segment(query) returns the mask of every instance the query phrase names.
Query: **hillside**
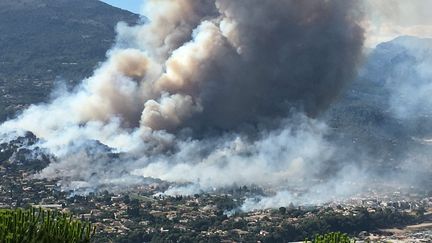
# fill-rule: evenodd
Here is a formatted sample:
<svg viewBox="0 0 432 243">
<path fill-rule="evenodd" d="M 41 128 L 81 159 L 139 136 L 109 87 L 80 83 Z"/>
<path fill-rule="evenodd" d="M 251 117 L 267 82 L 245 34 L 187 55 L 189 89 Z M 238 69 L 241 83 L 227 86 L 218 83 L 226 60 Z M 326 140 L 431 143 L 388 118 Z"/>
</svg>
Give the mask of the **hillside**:
<svg viewBox="0 0 432 243">
<path fill-rule="evenodd" d="M 112 44 L 115 38 L 115 26 L 120 21 L 131 23 L 137 22 L 138 16 L 96 0 L 0 0 L 0 90 L 1 94 L 0 101 L 0 116 L 1 120 L 23 106 L 45 100 L 53 86 L 54 80 L 65 80 L 73 83 L 89 75 L 97 64 L 105 58 L 105 54 Z"/>
<path fill-rule="evenodd" d="M 430 93 L 432 89 L 430 82 L 430 68 L 432 64 L 431 54 L 432 50 L 432 39 L 423 39 L 414 37 L 404 36 L 379 45 L 371 52 L 363 66 L 360 70 L 358 79 L 353 82 L 344 95 L 332 108 L 328 113 L 329 124 L 350 141 L 357 144 L 361 144 L 363 150 L 375 155 L 376 158 L 383 158 L 383 161 L 392 163 L 396 160 L 403 160 L 403 156 L 411 156 L 406 152 L 415 149 L 423 154 L 430 149 L 422 141 L 432 136 L 430 108 L 432 104 Z"/>
</svg>

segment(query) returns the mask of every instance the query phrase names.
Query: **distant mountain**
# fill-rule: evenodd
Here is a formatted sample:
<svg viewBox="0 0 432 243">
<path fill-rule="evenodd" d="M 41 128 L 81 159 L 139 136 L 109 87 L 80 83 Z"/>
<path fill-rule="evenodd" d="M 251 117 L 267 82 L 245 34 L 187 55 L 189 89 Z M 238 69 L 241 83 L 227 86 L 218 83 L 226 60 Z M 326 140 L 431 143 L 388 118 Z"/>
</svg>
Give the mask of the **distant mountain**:
<svg viewBox="0 0 432 243">
<path fill-rule="evenodd" d="M 432 93 L 432 39 L 404 36 L 396 39 L 390 42 L 380 44 L 371 55 L 367 64 L 364 69 L 363 78 L 375 82 L 389 92 L 388 101 L 390 111 L 397 117 L 404 120 L 415 120 L 424 117 L 432 117 L 432 98 L 430 94 Z"/>
<path fill-rule="evenodd" d="M 25 105 L 45 100 L 51 90 L 56 79 L 61 79 L 71 82 L 75 82 L 89 75 L 97 64 L 105 58 L 105 53 L 113 44 L 115 37 L 115 26 L 120 20 L 129 23 L 137 23 L 139 16 L 95 0 L 0 0 L 0 119 L 4 119 L 6 115 L 10 115 L 16 110 Z"/>
<path fill-rule="evenodd" d="M 403 36 L 377 46 L 368 56 L 360 71 L 359 76 L 347 89 L 344 95 L 334 105 L 330 111 L 326 114 L 330 124 L 347 139 L 354 143 L 366 145 L 368 152 L 379 154 L 385 160 L 396 160 L 399 156 L 406 155 L 405 150 L 423 146 L 417 143 L 425 138 L 431 137 L 432 133 L 432 76 L 432 39 L 424 39 L 413 37 Z"/>
</svg>

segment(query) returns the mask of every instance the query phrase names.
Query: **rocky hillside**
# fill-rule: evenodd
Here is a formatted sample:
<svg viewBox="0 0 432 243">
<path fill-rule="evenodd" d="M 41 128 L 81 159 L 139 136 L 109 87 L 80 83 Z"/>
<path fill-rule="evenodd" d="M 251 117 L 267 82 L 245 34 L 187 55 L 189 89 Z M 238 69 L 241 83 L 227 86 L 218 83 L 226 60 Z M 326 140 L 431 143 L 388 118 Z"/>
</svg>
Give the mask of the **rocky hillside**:
<svg viewBox="0 0 432 243">
<path fill-rule="evenodd" d="M 432 91 L 431 71 L 432 67 L 432 39 L 422 39 L 414 37 L 403 36 L 377 46 L 369 55 L 360 71 L 358 79 L 354 81 L 341 98 L 328 113 L 329 124 L 351 142 L 365 146 L 362 150 L 375 154 L 376 158 L 383 157 L 383 161 L 391 161 L 404 158 L 401 156 L 411 156 L 406 151 L 419 151 L 423 154 L 430 150 L 428 142 L 432 136 L 432 99 L 430 95 Z"/>
</svg>

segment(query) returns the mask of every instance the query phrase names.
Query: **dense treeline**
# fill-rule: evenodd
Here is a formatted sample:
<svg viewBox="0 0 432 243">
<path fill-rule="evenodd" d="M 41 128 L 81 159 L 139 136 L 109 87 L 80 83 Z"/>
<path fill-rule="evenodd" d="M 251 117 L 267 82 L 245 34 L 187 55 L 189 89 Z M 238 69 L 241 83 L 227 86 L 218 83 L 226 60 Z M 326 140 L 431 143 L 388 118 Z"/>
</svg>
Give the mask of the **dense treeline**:
<svg viewBox="0 0 432 243">
<path fill-rule="evenodd" d="M 290 207 L 272 211 L 256 222 L 248 221 L 248 214 L 239 212 L 229 217 L 224 213 L 237 203 L 228 198 L 222 198 L 216 203 L 218 210 L 216 215 L 190 220 L 186 223 L 180 223 L 180 217 L 169 219 L 150 214 L 151 206 L 147 204 L 146 208 L 140 208 L 135 201 L 131 200 L 129 213 L 134 214 L 134 220 L 147 221 L 148 226 L 156 230 L 147 231 L 142 228 L 131 228 L 131 232 L 123 236 L 115 236 L 114 242 L 219 242 L 225 239 L 229 239 L 241 242 L 281 242 L 302 241 L 313 236 L 334 232 L 340 232 L 350 235 L 356 235 L 363 231 L 373 231 L 381 228 L 402 226 L 421 221 L 421 214 L 411 214 L 398 210 L 378 207 L 370 211 L 366 208 L 361 207 L 350 209 L 317 208 L 307 209 Z M 180 198 L 171 200 L 179 200 L 179 204 L 184 203 Z M 175 226 L 183 225 L 187 230 Z M 213 233 L 221 230 L 224 234 Z"/>
</svg>

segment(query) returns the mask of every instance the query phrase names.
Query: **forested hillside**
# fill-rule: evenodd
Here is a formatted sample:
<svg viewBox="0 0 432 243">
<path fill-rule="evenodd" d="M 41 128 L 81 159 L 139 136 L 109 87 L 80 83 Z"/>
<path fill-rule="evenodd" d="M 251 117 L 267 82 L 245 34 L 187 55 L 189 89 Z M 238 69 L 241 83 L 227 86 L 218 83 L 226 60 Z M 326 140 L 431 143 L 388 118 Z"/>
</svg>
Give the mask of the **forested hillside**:
<svg viewBox="0 0 432 243">
<path fill-rule="evenodd" d="M 115 38 L 115 26 L 120 21 L 135 23 L 140 18 L 136 15 L 95 0 L 0 0 L 0 116 L 1 120 L 23 106 L 33 103 L 44 101 L 51 90 L 56 80 L 62 80 L 73 83 L 89 75 L 97 64 L 104 60 L 106 51 L 112 46 Z"/>
</svg>

